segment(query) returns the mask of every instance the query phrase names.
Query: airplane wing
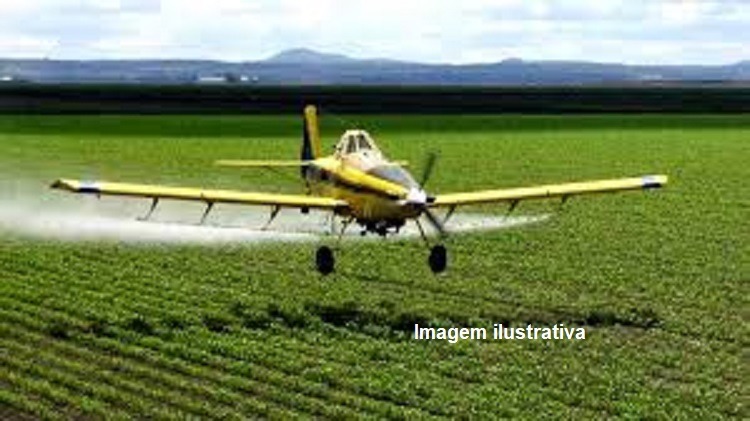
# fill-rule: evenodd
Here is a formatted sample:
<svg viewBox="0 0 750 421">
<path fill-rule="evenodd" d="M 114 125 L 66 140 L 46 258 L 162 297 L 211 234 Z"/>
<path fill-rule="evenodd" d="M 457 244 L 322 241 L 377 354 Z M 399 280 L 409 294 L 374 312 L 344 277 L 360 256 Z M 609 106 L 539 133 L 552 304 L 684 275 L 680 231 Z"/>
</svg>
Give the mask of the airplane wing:
<svg viewBox="0 0 750 421">
<path fill-rule="evenodd" d="M 92 182 L 66 179 L 58 179 L 49 187 L 76 193 L 150 198 L 155 199 L 169 199 L 204 202 L 209 204 L 220 203 L 227 203 L 253 205 L 265 205 L 282 207 L 339 210 L 349 207 L 347 202 L 331 198 L 299 195 L 253 192 L 246 192 L 227 190 L 216 190 L 196 188 L 172 187 L 156 185 L 103 182 L 96 181 Z"/>
<path fill-rule="evenodd" d="M 543 199 L 559 197 L 564 198 L 580 195 L 633 190 L 645 190 L 663 187 L 668 182 L 668 177 L 664 175 L 649 175 L 640 177 L 603 180 L 536 186 L 532 187 L 490 190 L 437 195 L 430 207 L 454 207 L 462 205 L 467 205 L 498 202 L 506 202 L 517 203 L 523 200 L 534 199 Z"/>
</svg>

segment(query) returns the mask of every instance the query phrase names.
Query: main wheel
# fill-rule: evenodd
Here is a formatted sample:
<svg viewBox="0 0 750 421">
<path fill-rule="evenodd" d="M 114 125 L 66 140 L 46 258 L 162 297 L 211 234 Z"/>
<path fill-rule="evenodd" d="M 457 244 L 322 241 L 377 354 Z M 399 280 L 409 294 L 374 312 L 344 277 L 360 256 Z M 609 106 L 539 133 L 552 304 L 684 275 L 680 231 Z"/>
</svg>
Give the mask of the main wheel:
<svg viewBox="0 0 750 421">
<path fill-rule="evenodd" d="M 447 265 L 447 249 L 442 245 L 437 245 L 431 248 L 430 253 L 428 260 L 429 265 L 431 270 L 435 273 L 441 273 L 446 269 Z"/>
<path fill-rule="evenodd" d="M 334 271 L 335 263 L 335 258 L 333 252 L 331 248 L 326 246 L 322 246 L 317 249 L 316 254 L 316 267 L 319 272 L 323 275 L 328 275 Z"/>
</svg>

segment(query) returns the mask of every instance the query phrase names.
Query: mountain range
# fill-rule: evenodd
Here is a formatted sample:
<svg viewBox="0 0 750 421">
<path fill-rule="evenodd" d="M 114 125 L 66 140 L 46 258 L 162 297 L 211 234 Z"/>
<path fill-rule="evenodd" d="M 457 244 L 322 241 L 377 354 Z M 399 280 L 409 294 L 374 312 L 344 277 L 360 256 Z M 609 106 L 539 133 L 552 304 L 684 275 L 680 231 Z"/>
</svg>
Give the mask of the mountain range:
<svg viewBox="0 0 750 421">
<path fill-rule="evenodd" d="M 141 83 L 180 84 L 190 83 L 223 84 L 237 83 L 267 85 L 398 85 L 493 86 L 648 84 L 693 83 L 747 84 L 750 80 L 750 60 L 728 65 L 633 65 L 576 61 L 528 61 L 520 59 L 507 59 L 493 63 L 479 64 L 430 64 L 383 59 L 360 59 L 338 54 L 324 53 L 308 49 L 293 49 L 281 52 L 265 60 L 249 62 L 231 62 L 204 60 L 96 60 L 0 59 L 0 83 L 18 81 L 44 83 Z"/>
</svg>

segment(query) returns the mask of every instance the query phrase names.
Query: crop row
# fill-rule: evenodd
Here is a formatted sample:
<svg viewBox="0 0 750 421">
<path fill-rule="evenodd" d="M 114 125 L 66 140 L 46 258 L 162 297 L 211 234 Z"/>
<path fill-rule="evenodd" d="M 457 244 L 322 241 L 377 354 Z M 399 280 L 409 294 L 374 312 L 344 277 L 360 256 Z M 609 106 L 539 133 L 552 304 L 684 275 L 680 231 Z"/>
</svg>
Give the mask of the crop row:
<svg viewBox="0 0 750 421">
<path fill-rule="evenodd" d="M 165 343 L 158 338 L 149 337 L 133 339 L 150 347 L 156 352 L 186 358 L 224 370 L 238 370 L 243 375 L 252 374 L 246 370 L 247 361 L 257 358 L 263 360 L 265 366 L 269 363 L 292 376 L 299 375 L 299 361 L 289 367 L 288 362 L 300 358 L 312 365 L 320 365 L 319 356 L 321 350 L 336 353 L 336 349 L 330 349 L 326 346 L 315 347 L 309 344 L 312 338 L 301 338 L 303 342 L 297 341 L 287 354 L 282 347 L 288 347 L 287 341 L 275 341 L 266 346 L 264 342 L 247 341 L 246 337 L 237 338 L 236 335 L 216 335 L 207 333 L 198 337 L 178 335 L 171 339 L 186 341 L 184 345 Z M 395 372 L 393 380 L 373 384 L 374 378 L 364 383 L 350 381 L 364 373 L 357 374 L 362 363 L 361 357 L 368 355 L 366 347 L 357 347 L 357 340 L 350 340 L 351 347 L 340 347 L 338 354 L 350 356 L 342 366 L 331 365 L 327 360 L 326 369 L 334 368 L 344 375 L 337 375 L 333 372 L 316 380 L 335 383 L 336 388 L 345 386 L 377 398 L 392 400 L 395 393 L 405 396 L 412 390 L 441 390 L 437 385 L 424 384 L 422 375 Z M 446 362 L 435 361 L 433 367 L 438 371 L 460 370 L 460 367 L 448 365 L 445 370 L 438 369 Z M 49 301 L 63 310 L 69 307 L 62 301 L 55 298 Z M 85 314 L 81 314 L 81 318 L 70 323 L 86 323 Z M 117 337 L 128 338 L 130 332 L 120 332 Z M 312 340 L 322 346 L 321 339 L 327 342 L 322 336 Z M 425 401 L 430 402 L 440 395 L 433 395 L 429 400 L 427 395 Z M 451 407 L 443 405 L 444 410 L 451 414 Z M 378 390 L 387 390 L 388 394 L 378 395 Z M 206 349 L 208 353 L 196 351 L 196 347 Z M 401 405 L 410 405 L 413 401 L 403 401 Z M 307 350 L 314 357 L 309 359 Z M 446 381 L 436 378 L 437 383 Z M 220 355 L 219 360 L 211 356 Z M 225 365 L 228 358 L 230 365 Z M 17 300 L 24 299 L 20 295 Z M 494 393 L 502 393 L 496 389 Z"/>
<path fill-rule="evenodd" d="M 180 293 L 155 286 L 134 282 L 128 284 L 120 282 L 114 283 L 102 282 L 97 286 L 77 280 L 65 280 L 46 274 L 35 277 L 32 281 L 21 282 L 14 288 L 18 291 L 28 289 L 26 296 L 41 303 L 45 299 L 34 292 L 39 288 L 43 288 L 51 294 L 58 282 L 65 282 L 67 290 L 56 294 L 53 304 L 57 303 L 62 308 L 82 301 L 88 303 L 87 307 L 100 318 L 115 319 L 132 318 L 133 314 L 138 314 L 184 327 L 194 324 L 201 317 L 194 309 L 200 306 L 212 304 L 202 300 L 196 300 L 194 295 L 187 293 Z M 250 312 L 249 317 L 255 311 L 252 305 L 240 301 L 218 302 L 213 301 L 214 307 L 207 311 L 202 309 L 201 313 L 208 315 L 224 316 L 226 323 L 231 325 L 237 317 L 243 318 L 246 310 Z M 285 307 L 270 311 L 279 313 L 274 315 L 265 314 L 268 317 L 293 318 L 294 314 L 286 314 Z M 312 322 L 311 314 L 301 314 L 303 325 Z M 122 309 L 120 303 L 127 303 L 127 309 Z M 331 356 L 338 356 L 342 354 L 335 352 Z M 183 319 L 172 320 L 172 316 Z M 261 308 L 262 313 L 268 311 Z M 225 294 L 231 296 L 237 294 Z"/>
<path fill-rule="evenodd" d="M 228 390 L 219 382 L 212 382 L 199 376 L 199 371 L 188 367 L 181 373 L 177 373 L 162 366 L 145 363 L 138 359 L 145 357 L 141 350 L 134 352 L 132 358 L 124 356 L 111 347 L 91 347 L 84 341 L 78 346 L 66 341 L 49 341 L 44 332 L 39 332 L 24 324 L 23 315 L 13 314 L 7 318 L 17 321 L 12 327 L 24 326 L 27 330 L 9 330 L 8 339 L 13 338 L 17 342 L 8 344 L 9 349 L 14 349 L 14 358 L 24 354 L 23 348 L 28 347 L 27 356 L 37 362 L 45 358 L 59 366 L 98 385 L 110 385 L 119 389 L 118 399 L 125 399 L 128 407 L 144 414 L 156 411 L 156 415 L 171 415 L 173 412 L 162 412 L 162 407 L 173 408 L 178 416 L 182 410 L 189 414 L 207 417 L 215 416 L 228 417 L 237 411 L 241 413 L 292 415 L 286 409 L 258 401 L 250 394 L 254 391 L 247 388 L 238 392 Z M 34 343 L 43 342 L 45 347 L 44 351 L 38 351 L 33 348 Z"/>
<path fill-rule="evenodd" d="M 3 370 L 0 374 L 0 406 L 2 409 L 0 412 L 1 417 L 11 419 L 17 414 L 32 416 L 37 419 L 56 420 L 63 419 L 63 414 L 57 409 L 55 409 L 53 403 L 43 400 L 29 384 L 29 379 L 25 379 L 21 374 L 11 372 L 6 366 L 0 366 Z M 59 406 L 68 405 L 71 403 L 65 402 Z"/>
<path fill-rule="evenodd" d="M 244 334 L 238 341 L 236 335 L 225 337 L 205 332 L 199 342 L 212 352 L 244 361 L 257 359 L 289 375 L 297 376 L 303 369 L 307 376 L 319 381 L 334 382 L 339 387 L 343 387 L 350 377 L 360 376 L 363 356 L 378 354 L 378 357 L 385 357 L 394 363 L 398 363 L 397 355 L 410 356 L 410 361 L 419 360 L 418 355 L 401 352 L 389 352 L 387 356 L 378 351 L 384 347 L 370 341 L 366 336 L 355 336 L 347 341 L 347 347 L 323 347 L 310 345 L 308 338 L 268 342 L 267 334 L 255 339 Z M 346 388 L 352 388 L 356 393 L 370 395 L 376 399 L 393 399 L 393 391 L 403 389 L 400 385 L 412 383 L 412 379 L 403 379 L 398 369 L 394 369 L 393 379 L 390 383 L 374 389 L 372 382 L 351 384 Z M 440 384 L 452 383 L 461 388 L 461 383 L 456 381 L 456 367 L 449 362 L 443 363 L 430 363 L 428 358 L 419 366 L 423 372 L 420 376 L 421 380 L 431 379 L 429 383 Z M 167 300 L 158 296 L 155 291 L 137 291 L 130 289 L 141 295 L 135 295 L 130 298 L 151 309 L 159 309 L 168 306 L 179 310 L 179 302 L 174 299 Z M 90 292 L 85 289 L 78 290 L 69 282 L 67 292 L 75 297 L 75 302 L 66 303 L 69 298 L 62 296 L 49 300 L 52 307 L 65 311 L 75 307 L 75 303 L 85 299 Z M 101 317 L 115 309 L 95 297 L 90 297 L 90 301 L 98 305 L 86 307 L 86 312 L 80 314 L 85 319 L 88 313 L 94 312 Z M 333 368 L 347 376 L 335 376 L 316 373 L 316 368 L 324 365 L 328 371 Z M 132 317 L 132 312 L 120 311 L 116 314 L 109 314 L 114 319 Z M 30 287 L 28 297 L 33 296 L 33 291 L 40 287 L 53 288 L 54 280 L 46 285 L 38 285 L 34 288 Z M 317 334 L 312 340 L 319 344 L 323 341 L 329 342 L 324 335 Z M 187 341 L 194 342 L 196 333 L 192 333 Z M 172 340 L 182 340 L 184 335 L 175 335 Z M 148 316 L 158 317 L 160 312 L 156 311 Z M 26 284 L 19 284 L 16 288 L 23 289 Z M 441 372 L 446 377 L 434 377 Z M 188 307 L 181 311 L 190 311 Z M 17 299 L 24 299 L 21 295 Z"/>
<path fill-rule="evenodd" d="M 393 401 L 401 405 L 433 405 L 432 410 L 453 413 L 452 404 L 455 400 L 446 395 L 445 384 L 454 384 L 458 387 L 475 387 L 454 382 L 468 369 L 479 367 L 470 360 L 459 364 L 454 364 L 455 357 L 448 353 L 449 360 L 432 359 L 415 348 L 386 352 L 389 364 L 397 367 L 382 370 L 378 379 L 360 380 L 367 375 L 367 369 L 362 366 L 362 358 L 374 354 L 381 354 L 375 344 L 366 337 L 356 335 L 346 340 L 347 346 L 334 344 L 344 338 L 329 339 L 326 334 L 311 335 L 294 341 L 273 339 L 263 334 L 255 340 L 256 331 L 242 331 L 240 335 L 217 335 L 206 332 L 200 333 L 190 332 L 190 336 L 178 334 L 168 340 L 181 341 L 193 346 L 196 342 L 210 353 L 241 361 L 255 360 L 262 361 L 264 367 L 272 367 L 290 376 L 298 376 L 303 369 L 304 375 L 317 383 L 322 382 L 380 400 Z M 105 319 L 123 320 L 132 317 L 133 313 L 108 304 L 105 297 L 116 296 L 125 301 L 137 301 L 140 307 L 151 320 L 158 319 L 163 308 L 189 313 L 193 302 L 182 304 L 180 296 L 161 297 L 157 288 L 133 283 L 131 288 L 123 288 L 124 282 L 113 283 L 119 289 L 105 293 L 90 291 L 87 284 L 76 287 L 77 280 L 67 279 L 67 293 L 48 298 L 49 305 L 64 311 L 76 308 L 83 323 L 89 322 L 90 313 L 94 313 Z M 55 277 L 34 278 L 35 286 L 20 283 L 14 287 L 17 292 L 25 288 L 30 288 L 25 299 L 33 299 L 35 290 L 55 291 Z M 430 394 L 421 397 L 422 401 L 406 398 L 415 389 L 429 390 Z M 412 371 L 410 375 L 397 369 L 405 362 Z M 85 313 L 75 305 L 81 302 L 89 302 L 93 307 L 87 305 Z M 481 372 L 466 379 L 472 382 L 481 379 Z M 316 367 L 324 368 L 328 373 L 319 371 Z M 286 332 L 296 336 L 298 331 Z M 439 373 L 446 377 L 434 377 Z M 414 375 L 417 368 L 422 372 Z M 393 357 L 399 354 L 403 357 Z"/>
<path fill-rule="evenodd" d="M 304 375 L 315 384 L 351 391 L 380 400 L 393 402 L 397 405 L 414 406 L 415 398 L 422 399 L 421 405 L 432 405 L 432 414 L 454 414 L 458 406 L 452 406 L 456 399 L 447 396 L 440 405 L 432 403 L 444 397 L 445 389 L 438 386 L 440 382 L 470 389 L 475 386 L 451 382 L 451 378 L 459 377 L 469 364 L 451 364 L 440 361 L 433 364 L 427 379 L 422 371 L 428 369 L 429 355 L 415 353 L 416 349 L 406 349 L 401 353 L 411 358 L 392 358 L 398 351 L 387 351 L 388 364 L 408 364 L 411 374 L 389 368 L 386 372 L 379 370 L 380 379 L 370 379 L 362 383 L 362 378 L 372 373 L 371 368 L 362 365 L 362 358 L 377 348 L 377 342 L 343 329 L 345 336 L 328 337 L 332 332 L 305 334 L 306 329 L 286 331 L 282 337 L 268 335 L 263 331 L 247 330 L 234 331 L 227 335 L 189 329 L 185 334 L 177 333 L 163 341 L 167 346 L 152 348 L 159 352 L 174 352 L 173 342 L 180 342 L 189 347 L 199 342 L 209 358 L 213 355 L 240 362 L 240 374 L 249 360 L 257 360 L 265 367 L 271 367 L 296 378 L 307 367 L 314 367 L 304 371 Z M 120 340 L 133 341 L 153 347 L 151 336 L 133 335 L 133 330 L 119 322 L 133 317 L 132 311 L 117 305 L 113 306 L 107 302 L 107 297 L 117 296 L 125 302 L 138 300 L 138 310 L 143 312 L 152 323 L 162 317 L 164 307 L 189 314 L 191 306 L 201 304 L 188 299 L 187 293 L 166 297 L 161 296 L 157 287 L 131 281 L 132 288 L 125 288 L 125 282 L 101 283 L 107 288 L 115 288 L 115 291 L 92 291 L 88 284 L 77 279 L 64 280 L 65 291 L 59 287 L 57 275 L 41 274 L 23 281 L 8 283 L 7 296 L 70 313 L 75 312 L 75 318 L 69 323 L 74 326 L 92 322 L 92 314 L 111 324 L 115 331 L 111 333 Z M 438 373 L 453 373 L 447 378 L 433 377 Z M 414 390 L 426 390 L 427 394 L 414 396 Z M 509 391 L 493 390 L 499 397 Z M 411 362 L 413 358 L 424 362 L 416 365 Z M 55 323 L 59 320 L 53 316 L 48 322 Z M 412 400 L 398 400 L 410 395 Z M 490 382 L 490 378 L 483 378 L 484 384 Z M 570 399 L 561 395 L 560 400 L 566 401 Z M 327 372 L 318 371 L 318 367 L 325 368 Z M 446 356 L 455 359 L 450 351 Z M 330 396 L 320 397 L 327 400 Z"/>
<path fill-rule="evenodd" d="M 199 342 L 193 341 L 184 344 L 164 341 L 155 337 L 143 337 L 114 329 L 118 339 L 88 335 L 73 336 L 69 338 L 77 343 L 84 343 L 88 346 L 104 347 L 103 352 L 115 352 L 125 358 L 146 358 L 156 371 L 172 371 L 177 370 L 196 379 L 209 379 L 215 383 L 213 387 L 227 385 L 257 394 L 277 403 L 323 414 L 332 415 L 325 408 L 327 404 L 305 395 L 317 396 L 362 408 L 376 411 L 382 414 L 400 412 L 399 408 L 368 403 L 366 397 L 349 396 L 303 378 L 274 371 L 250 361 L 242 361 L 212 354 L 198 346 Z M 22 311 L 21 316 L 16 316 L 16 322 L 23 327 L 29 324 L 36 324 L 35 329 L 44 332 L 50 320 L 60 320 L 61 316 L 70 318 L 69 323 L 84 322 L 69 315 L 46 309 L 39 309 L 23 304 L 16 297 L 15 306 Z M 333 407 L 340 416 L 342 408 Z M 284 390 L 295 390 L 294 394 L 285 393 Z M 10 302 L 8 308 L 14 308 Z"/>
</svg>

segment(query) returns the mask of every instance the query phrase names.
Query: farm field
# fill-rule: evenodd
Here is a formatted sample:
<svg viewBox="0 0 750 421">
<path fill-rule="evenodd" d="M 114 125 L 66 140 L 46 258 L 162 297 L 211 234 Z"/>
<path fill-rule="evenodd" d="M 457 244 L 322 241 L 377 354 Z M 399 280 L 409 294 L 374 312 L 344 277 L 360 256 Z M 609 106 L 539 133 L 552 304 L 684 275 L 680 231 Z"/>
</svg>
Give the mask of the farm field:
<svg viewBox="0 0 750 421">
<path fill-rule="evenodd" d="M 572 199 L 558 212 L 558 203 L 522 203 L 515 212 L 521 215 L 553 215 L 544 221 L 526 226 L 452 236 L 446 241 L 452 258 L 448 272 L 436 277 L 427 269 L 425 244 L 415 239 L 344 240 L 335 275 L 323 278 L 314 271 L 312 259 L 317 242 L 198 244 L 131 243 L 113 240 L 79 241 L 54 236 L 57 225 L 42 225 L 48 236 L 31 235 L 18 227 L 35 214 L 89 212 L 98 202 L 46 189 L 51 180 L 62 177 L 290 192 L 302 191 L 295 174 L 214 168 L 214 159 L 295 159 L 299 150 L 299 116 L 0 116 L 0 295 L 0 418 L 164 418 L 331 417 L 344 418 L 541 417 L 572 418 L 635 417 L 699 419 L 747 418 L 750 273 L 748 222 L 750 206 L 750 115 L 435 116 L 322 116 L 323 137 L 331 146 L 349 121 L 368 129 L 389 158 L 409 160 L 417 175 L 426 152 L 439 149 L 441 156 L 427 190 L 436 193 L 660 173 L 669 174 L 671 183 L 662 191 Z M 440 326 L 551 325 L 585 326 L 585 341 L 415 341 L 410 337 L 414 324 Z M 190 213 L 199 219 L 202 207 L 167 206 L 158 216 L 164 220 Z M 139 216 L 149 204 L 133 200 L 120 209 L 123 219 Z M 463 209 L 463 213 L 505 214 L 505 205 Z M 119 207 L 117 199 L 102 199 L 101 207 Z"/>
</svg>

